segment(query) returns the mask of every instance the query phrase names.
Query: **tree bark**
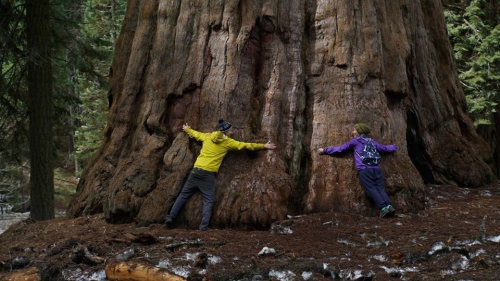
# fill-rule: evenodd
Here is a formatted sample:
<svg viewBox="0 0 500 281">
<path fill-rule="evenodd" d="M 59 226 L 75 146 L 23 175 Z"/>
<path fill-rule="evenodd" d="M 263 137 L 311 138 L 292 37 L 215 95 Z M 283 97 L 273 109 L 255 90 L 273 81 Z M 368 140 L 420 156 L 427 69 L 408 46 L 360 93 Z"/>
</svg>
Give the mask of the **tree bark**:
<svg viewBox="0 0 500 281">
<path fill-rule="evenodd" d="M 295 0 L 285 1 L 133 1 L 129 3 L 111 70 L 109 95 L 110 111 L 103 145 L 86 168 L 67 214 L 73 216 L 103 211 L 110 222 L 135 221 L 160 222 L 173 203 L 201 147 L 182 133 L 181 125 L 186 122 L 199 131 L 212 131 L 220 117 L 228 120 L 237 128 L 235 138 L 247 142 L 265 142 L 269 140 L 278 144 L 278 150 L 255 152 L 229 152 L 217 176 L 217 192 L 212 225 L 218 227 L 267 228 L 273 222 L 295 213 L 338 211 L 376 215 L 375 210 L 361 188 L 351 155 L 333 158 L 316 154 L 316 149 L 346 142 L 355 122 L 365 122 L 371 127 L 373 137 L 381 143 L 396 143 L 399 150 L 383 159 L 383 168 L 388 192 L 394 204 L 402 212 L 422 210 L 426 183 L 454 183 L 462 186 L 475 187 L 489 183 L 495 179 L 488 164 L 491 154 L 485 142 L 477 135 L 467 114 L 464 96 L 458 80 L 447 35 L 440 0 L 332 1 Z M 176 222 L 194 228 L 199 224 L 202 198 L 194 196 Z"/>
<path fill-rule="evenodd" d="M 54 218 L 54 187 L 52 155 L 53 149 L 52 123 L 53 117 L 52 84 L 51 48 L 50 14 L 50 0 L 33 0 L 26 2 L 26 21 L 28 52 L 28 79 L 29 101 L 29 134 L 30 156 L 30 189 L 31 203 L 30 216 L 35 220 L 45 220 Z"/>
<path fill-rule="evenodd" d="M 105 269 L 106 275 L 107 280 L 114 280 L 145 281 L 149 280 L 162 281 L 182 281 L 186 279 L 176 275 L 171 274 L 168 272 L 156 267 L 145 265 L 127 262 L 124 262 L 116 264 L 108 264 Z"/>
<path fill-rule="evenodd" d="M 2 276 L 1 280 L 4 281 L 38 281 L 42 280 L 36 267 L 30 267 L 25 269 L 11 273 L 5 276 Z"/>
</svg>

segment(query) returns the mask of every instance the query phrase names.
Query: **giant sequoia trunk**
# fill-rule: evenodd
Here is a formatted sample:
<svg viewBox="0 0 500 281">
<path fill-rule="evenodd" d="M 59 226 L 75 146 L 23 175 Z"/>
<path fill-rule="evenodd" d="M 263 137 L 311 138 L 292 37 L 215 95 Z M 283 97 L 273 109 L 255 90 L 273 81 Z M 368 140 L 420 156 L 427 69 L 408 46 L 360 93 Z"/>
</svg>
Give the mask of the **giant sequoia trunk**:
<svg viewBox="0 0 500 281">
<path fill-rule="evenodd" d="M 440 0 L 388 0 L 382 1 L 320 0 L 258 1 L 243 0 L 207 1 L 131 0 L 116 49 L 110 80 L 110 110 L 103 145 L 86 168 L 68 212 L 72 216 L 100 212 L 111 222 L 139 221 L 160 222 L 173 203 L 200 149 L 199 144 L 189 139 L 180 129 L 184 122 L 201 131 L 212 131 L 219 118 L 227 119 L 237 127 L 235 139 L 260 143 L 270 140 L 278 145 L 278 150 L 254 152 L 229 152 L 217 176 L 217 192 L 212 225 L 219 227 L 243 227 L 264 228 L 289 214 L 334 211 L 353 212 L 372 215 L 376 212 L 360 186 L 351 154 L 335 158 L 316 154 L 316 149 L 329 145 L 338 145 L 348 140 L 353 124 L 361 121 L 370 125 L 373 137 L 382 143 L 396 143 L 399 150 L 383 159 L 383 165 L 388 193 L 400 212 L 417 211 L 423 208 L 422 196 L 426 183 L 453 183 L 463 186 L 474 187 L 490 183 L 494 178 L 489 162 L 491 154 L 485 142 L 477 135 L 467 114 L 464 96 L 459 84 L 446 31 Z M 200 220 L 201 197 L 195 196 L 187 205 L 176 223 L 196 228 Z"/>
</svg>

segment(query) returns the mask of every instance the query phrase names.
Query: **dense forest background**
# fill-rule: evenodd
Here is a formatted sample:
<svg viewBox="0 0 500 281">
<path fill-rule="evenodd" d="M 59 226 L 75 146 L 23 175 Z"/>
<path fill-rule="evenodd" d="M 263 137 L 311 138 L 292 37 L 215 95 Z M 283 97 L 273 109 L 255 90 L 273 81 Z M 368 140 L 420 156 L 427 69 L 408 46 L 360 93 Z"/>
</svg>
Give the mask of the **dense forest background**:
<svg viewBox="0 0 500 281">
<path fill-rule="evenodd" d="M 107 77 L 113 54 L 115 41 L 119 33 L 126 7 L 126 1 L 112 0 L 68 1 L 50 0 L 50 36 L 44 39 L 50 41 L 52 68 L 52 87 L 54 111 L 53 118 L 53 160 L 55 173 L 56 209 L 64 209 L 67 203 L 65 199 L 75 191 L 78 176 L 92 154 L 101 144 L 103 130 L 106 123 L 108 103 L 107 98 Z M 10 205 L 23 209 L 22 203 L 28 203 L 30 175 L 29 146 L 29 94 L 27 78 L 28 73 L 27 65 L 31 58 L 27 50 L 27 42 L 26 1 L 2 0 L 0 4 L 0 62 L 1 66 L 0 87 L 0 181 L 0 204 L 7 209 Z M 25 208 L 30 204 L 23 204 Z"/>
<path fill-rule="evenodd" d="M 56 200 L 55 209 L 64 210 L 67 203 L 66 199 L 74 192 L 79 175 L 101 143 L 106 122 L 108 106 L 108 92 L 107 79 L 115 45 L 126 10 L 126 1 L 112 0 L 87 0 L 76 1 L 50 0 L 50 32 L 45 39 L 50 42 L 51 49 L 53 113 L 53 149 L 51 161 L 54 167 L 54 185 Z M 0 89 L 0 206 L 6 210 L 13 206 L 21 210 L 28 206 L 30 175 L 30 141 L 28 64 L 33 58 L 28 49 L 26 5 L 29 1 L 13 0 L 0 0 L 0 62 L 1 66 Z M 500 161 L 499 141 L 496 133 L 500 122 L 498 114 L 500 87 L 500 20 L 498 16 L 500 9 L 499 1 L 474 0 L 470 1 L 443 1 L 450 39 L 454 48 L 455 58 L 462 86 L 466 95 L 469 111 L 478 132 L 490 145 L 498 168 Z"/>
</svg>

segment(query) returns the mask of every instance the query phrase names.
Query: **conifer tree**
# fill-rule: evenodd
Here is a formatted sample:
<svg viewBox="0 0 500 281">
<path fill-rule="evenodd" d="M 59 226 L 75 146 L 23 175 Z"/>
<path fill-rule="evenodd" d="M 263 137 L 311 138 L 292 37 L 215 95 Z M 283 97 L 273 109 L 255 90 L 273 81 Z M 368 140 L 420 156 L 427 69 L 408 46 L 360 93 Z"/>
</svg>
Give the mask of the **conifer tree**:
<svg viewBox="0 0 500 281">
<path fill-rule="evenodd" d="M 52 124 L 53 112 L 52 85 L 52 63 L 50 41 L 50 5 L 49 0 L 31 0 L 26 3 L 26 28 L 27 32 L 28 68 L 29 110 L 30 130 L 29 128 L 30 158 L 31 173 L 30 180 L 31 208 L 30 217 L 35 220 L 45 220 L 54 218 L 54 184 L 52 156 L 53 146 Z"/>
<path fill-rule="evenodd" d="M 486 125 L 491 125 L 493 121 L 493 114 L 497 112 L 500 101 L 500 18 L 490 11 L 498 11 L 498 7 L 495 7 L 493 2 L 489 2 L 484 0 L 473 0 L 469 2 L 464 2 L 448 5 L 445 14 L 447 21 L 447 26 L 453 46 L 455 56 L 459 71 L 459 77 L 461 81 L 465 92 L 470 113 L 474 120 L 475 126 Z"/>
<path fill-rule="evenodd" d="M 89 59 L 90 64 L 94 66 L 94 76 L 87 73 L 79 72 L 78 94 L 81 101 L 81 105 L 78 110 L 76 117 L 80 125 L 75 132 L 76 140 L 76 155 L 79 162 L 84 165 L 100 145 L 103 137 L 103 130 L 106 124 L 108 103 L 107 96 L 107 81 L 106 77 L 110 67 L 116 39 L 120 31 L 121 24 L 125 11 L 126 5 L 126 1 L 106 0 L 89 0 L 85 2 L 83 10 L 84 19 L 81 27 L 82 39 L 90 44 L 90 49 L 93 52 Z"/>
</svg>

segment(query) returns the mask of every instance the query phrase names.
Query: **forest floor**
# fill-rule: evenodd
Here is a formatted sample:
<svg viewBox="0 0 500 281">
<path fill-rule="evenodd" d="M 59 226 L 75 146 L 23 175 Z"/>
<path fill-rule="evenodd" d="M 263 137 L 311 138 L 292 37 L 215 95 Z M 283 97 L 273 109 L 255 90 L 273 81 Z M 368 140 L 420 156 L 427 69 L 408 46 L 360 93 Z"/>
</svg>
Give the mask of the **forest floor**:
<svg viewBox="0 0 500 281">
<path fill-rule="evenodd" d="M 269 231 L 246 231 L 213 229 L 205 232 L 185 229 L 166 229 L 162 224 L 153 224 L 147 227 L 139 227 L 133 223 L 117 225 L 106 223 L 102 215 L 88 216 L 71 219 L 64 217 L 36 223 L 24 220 L 13 225 L 0 235 L 0 280 L 7 280 L 15 272 L 36 268 L 41 280 L 106 280 L 105 268 L 126 261 L 130 264 L 139 264 L 180 276 L 186 280 L 462 280 L 500 280 L 500 183 L 476 189 L 449 186 L 430 186 L 425 209 L 417 214 L 398 214 L 390 218 L 368 217 L 338 213 L 321 213 L 292 217 L 284 221 L 276 222 Z"/>
</svg>

